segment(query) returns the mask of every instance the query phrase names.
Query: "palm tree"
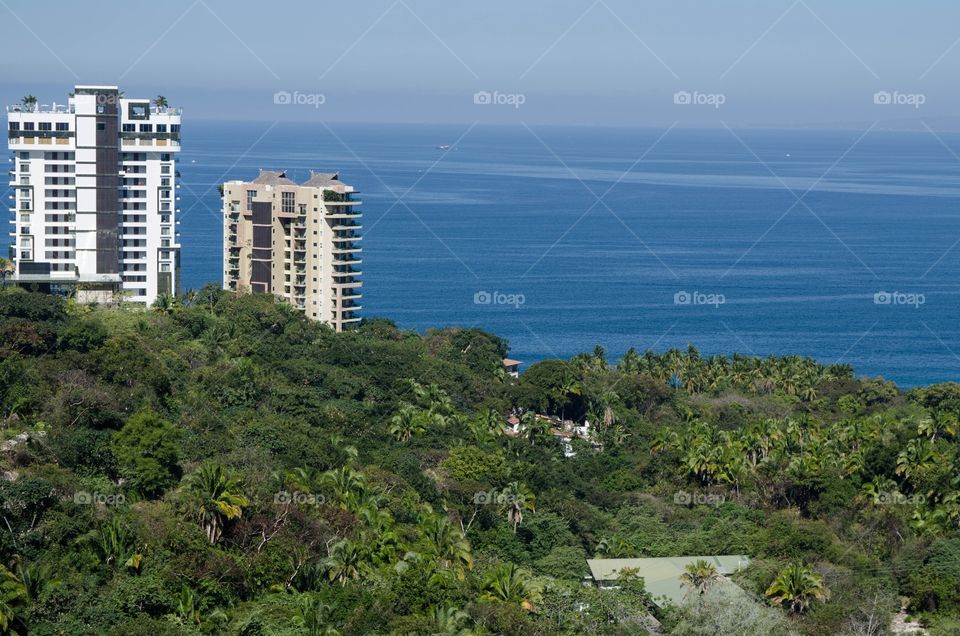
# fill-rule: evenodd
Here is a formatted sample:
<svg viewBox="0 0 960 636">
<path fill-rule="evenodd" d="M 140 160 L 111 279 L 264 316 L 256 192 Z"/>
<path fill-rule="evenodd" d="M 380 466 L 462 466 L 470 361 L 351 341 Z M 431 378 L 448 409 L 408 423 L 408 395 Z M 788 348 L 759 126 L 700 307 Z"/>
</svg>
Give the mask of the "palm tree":
<svg viewBox="0 0 960 636">
<path fill-rule="evenodd" d="M 535 512 L 535 496 L 527 486 L 515 481 L 510 483 L 498 494 L 497 499 L 502 511 L 506 513 L 507 519 L 513 526 L 514 535 L 519 524 L 522 523 L 524 511 Z"/>
<path fill-rule="evenodd" d="M 439 560 L 442 567 L 447 568 L 455 568 L 459 579 L 464 579 L 464 569 L 472 569 L 473 563 L 470 544 L 461 530 L 456 527 L 446 515 L 437 515 L 427 512 L 421 516 L 419 524 L 419 533 L 426 544 L 426 552 Z"/>
<path fill-rule="evenodd" d="M 193 623 L 197 625 L 201 624 L 201 614 L 198 607 L 196 594 L 188 587 L 184 585 L 181 590 L 180 596 L 178 600 L 177 615 L 184 621 Z"/>
<path fill-rule="evenodd" d="M 936 459 L 933 450 L 926 439 L 913 439 L 908 442 L 906 447 L 897 456 L 895 473 L 909 479 L 920 476 L 936 465 Z"/>
<path fill-rule="evenodd" d="M 59 586 L 61 582 L 56 576 L 54 569 L 50 564 L 35 562 L 24 565 L 24 559 L 18 555 L 14 559 L 16 576 L 21 580 L 26 590 L 28 599 L 32 602 L 36 602 L 45 591 Z"/>
<path fill-rule="evenodd" d="M 959 423 L 956 415 L 947 411 L 938 411 L 931 417 L 927 417 L 920 420 L 917 430 L 918 434 L 927 436 L 931 442 L 935 441 L 940 435 L 955 436 L 958 428 Z"/>
<path fill-rule="evenodd" d="M 341 509 L 359 509 L 360 505 L 369 499 L 366 477 L 360 472 L 347 465 L 327 471 L 323 475 L 323 482 L 334 491 L 335 497 L 339 500 Z"/>
<path fill-rule="evenodd" d="M 399 410 L 390 420 L 390 426 L 388 430 L 398 441 L 405 442 L 409 440 L 415 435 L 422 434 L 425 430 L 422 421 L 418 416 L 416 408 L 409 404 L 401 403 Z"/>
<path fill-rule="evenodd" d="M 296 622 L 301 626 L 312 636 L 334 636 L 340 632 L 329 624 L 332 607 L 309 594 L 305 594 L 300 597 L 295 616 Z"/>
<path fill-rule="evenodd" d="M 364 555 L 361 549 L 356 543 L 343 539 L 331 547 L 329 555 L 324 561 L 329 580 L 345 585 L 348 580 L 360 578 L 364 562 Z"/>
<path fill-rule="evenodd" d="M 36 106 L 38 100 L 33 94 L 28 94 L 21 99 L 21 105 L 25 108 L 29 110 L 33 110 Z"/>
<path fill-rule="evenodd" d="M 550 420 L 538 416 L 532 411 L 527 411 L 521 417 L 521 430 L 524 437 L 529 441 L 531 445 L 536 445 L 538 441 L 543 441 L 550 436 Z"/>
<path fill-rule="evenodd" d="M 830 592 L 824 585 L 823 576 L 801 563 L 792 563 L 787 566 L 776 578 L 765 593 L 772 603 L 787 607 L 796 614 L 806 610 L 814 600 L 824 601 L 830 597 Z"/>
<path fill-rule="evenodd" d="M 701 596 L 714 584 L 721 580 L 722 576 L 714 565 L 701 558 L 691 563 L 688 563 L 685 567 L 685 572 L 680 576 L 680 580 L 683 585 L 689 589 L 687 593 L 694 592 Z"/>
<path fill-rule="evenodd" d="M 27 607 L 28 601 L 28 592 L 22 581 L 12 572 L 0 564 L 0 634 L 13 634 L 24 633 L 18 627 L 20 617 Z"/>
<path fill-rule="evenodd" d="M 467 636 L 473 633 L 468 629 L 462 626 L 469 619 L 469 615 L 465 612 L 454 607 L 433 607 L 428 614 L 431 624 L 430 633 L 434 636 Z"/>
<path fill-rule="evenodd" d="M 172 315 L 178 312 L 182 307 L 181 303 L 172 294 L 159 294 L 153 304 L 153 309 L 161 313 Z"/>
<path fill-rule="evenodd" d="M 617 535 L 611 537 L 604 537 L 598 544 L 595 550 L 596 554 L 604 558 L 630 558 L 636 556 L 637 550 L 633 544 Z"/>
<path fill-rule="evenodd" d="M 222 465 L 207 465 L 202 467 L 188 479 L 186 489 L 197 518 L 204 529 L 211 544 L 216 544 L 221 538 L 225 522 L 241 517 L 243 507 L 249 505 L 248 499 L 239 493 L 241 480 L 228 474 Z"/>
<path fill-rule="evenodd" d="M 143 553 L 137 549 L 136 535 L 116 517 L 112 517 L 109 522 L 99 528 L 95 537 L 95 550 L 105 564 L 113 566 L 120 564 L 135 573 L 140 571 L 143 561 Z"/>
<path fill-rule="evenodd" d="M 157 110 L 160 111 L 168 107 L 168 102 L 166 98 L 162 95 L 158 95 L 154 100 L 154 104 Z"/>
<path fill-rule="evenodd" d="M 519 605 L 528 611 L 533 611 L 540 597 L 540 587 L 529 572 L 512 563 L 498 565 L 486 575 L 480 599 Z"/>
</svg>

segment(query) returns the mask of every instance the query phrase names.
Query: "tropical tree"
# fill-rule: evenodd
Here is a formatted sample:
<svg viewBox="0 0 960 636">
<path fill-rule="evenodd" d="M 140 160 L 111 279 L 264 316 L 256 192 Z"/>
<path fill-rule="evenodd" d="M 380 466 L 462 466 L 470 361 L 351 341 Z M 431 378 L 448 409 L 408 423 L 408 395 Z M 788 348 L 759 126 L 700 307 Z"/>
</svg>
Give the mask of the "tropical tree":
<svg viewBox="0 0 960 636">
<path fill-rule="evenodd" d="M 23 107 L 31 110 L 34 109 L 38 101 L 37 97 L 31 94 L 28 94 L 21 99 L 21 104 Z"/>
<path fill-rule="evenodd" d="M 681 583 L 688 589 L 687 593 L 694 592 L 701 596 L 706 593 L 710 587 L 721 580 L 722 576 L 714 565 L 702 559 L 686 564 L 684 573 L 680 577 Z"/>
<path fill-rule="evenodd" d="M 210 543 L 215 544 L 220 540 L 226 522 L 242 517 L 243 508 L 250 504 L 248 499 L 239 493 L 241 485 L 239 479 L 228 474 L 222 465 L 204 465 L 188 479 L 186 490 L 195 516 L 204 529 Z"/>
<path fill-rule="evenodd" d="M 421 434 L 426 430 L 421 418 L 418 417 L 418 410 L 411 404 L 401 403 L 399 410 L 390 420 L 390 425 L 388 430 L 399 442 L 406 442 L 414 436 Z"/>
<path fill-rule="evenodd" d="M 529 611 L 534 611 L 536 603 L 540 600 L 541 592 L 540 587 L 529 572 L 512 563 L 498 565 L 489 572 L 485 578 L 480 599 L 515 604 Z"/>
<path fill-rule="evenodd" d="M 0 565 L 0 634 L 11 634 L 24 633 L 19 628 L 20 619 L 28 604 L 28 592 L 22 581 L 12 572 L 4 566 Z"/>
<path fill-rule="evenodd" d="M 521 430 L 524 437 L 533 445 L 546 440 L 550 437 L 550 420 L 538 416 L 531 411 L 527 411 L 521 417 Z"/>
<path fill-rule="evenodd" d="M 461 581 L 464 577 L 464 569 L 471 569 L 473 565 L 470 543 L 461 530 L 454 525 L 447 516 L 434 514 L 428 511 L 421 515 L 419 523 L 419 533 L 425 544 L 425 552 L 435 557 L 443 568 L 454 568 Z"/>
<path fill-rule="evenodd" d="M 48 563 L 32 562 L 27 564 L 21 556 L 17 555 L 14 559 L 14 569 L 17 577 L 23 584 L 26 590 L 28 599 L 32 602 L 36 602 L 46 590 L 52 589 L 61 585 L 61 581 L 57 576 L 55 569 Z"/>
<path fill-rule="evenodd" d="M 908 479 L 914 479 L 921 476 L 936 465 L 936 457 L 929 441 L 925 439 L 912 439 L 907 444 L 905 448 L 897 455 L 895 474 L 901 475 Z"/>
<path fill-rule="evenodd" d="M 152 306 L 157 312 L 169 315 L 173 315 L 183 308 L 182 303 L 174 296 L 166 293 L 158 295 Z"/>
<path fill-rule="evenodd" d="M 636 546 L 622 537 L 617 535 L 610 537 L 606 537 L 600 540 L 595 549 L 595 553 L 603 558 L 628 558 L 636 556 L 637 552 Z"/>
<path fill-rule="evenodd" d="M 517 528 L 522 522 L 525 511 L 535 512 L 535 496 L 528 487 L 517 482 L 510 482 L 497 496 L 497 501 L 508 520 L 512 524 L 515 535 Z"/>
<path fill-rule="evenodd" d="M 158 111 L 168 108 L 168 102 L 166 98 L 162 95 L 158 95 L 153 101 L 155 106 Z"/>
<path fill-rule="evenodd" d="M 461 610 L 454 607 L 433 607 L 428 614 L 431 623 L 430 632 L 431 636 L 468 636 L 473 633 L 463 625 L 469 620 L 469 614 Z"/>
<path fill-rule="evenodd" d="M 178 598 L 177 613 L 181 620 L 198 625 L 201 623 L 201 614 L 198 606 L 196 594 L 188 586 L 184 585 Z"/>
<path fill-rule="evenodd" d="M 795 613 L 799 613 L 807 609 L 813 601 L 824 601 L 830 597 L 830 592 L 824 585 L 823 576 L 802 563 L 791 563 L 777 576 L 765 593 L 772 603 L 786 607 Z"/>
<path fill-rule="evenodd" d="M 305 629 L 310 636 L 335 636 L 340 633 L 330 623 L 330 617 L 332 613 L 332 607 L 309 594 L 304 594 L 300 596 L 295 616 L 296 623 Z"/>
<path fill-rule="evenodd" d="M 362 548 L 357 544 L 346 539 L 342 539 L 331 547 L 328 556 L 323 563 L 326 568 L 328 579 L 333 582 L 338 582 L 344 586 L 348 580 L 360 578 L 365 559 Z"/>
<path fill-rule="evenodd" d="M 94 541 L 94 548 L 100 558 L 106 565 L 115 566 L 120 564 L 135 574 L 141 570 L 144 556 L 142 549 L 138 549 L 137 537 L 129 527 L 122 523 L 118 517 L 114 516 L 97 530 Z"/>
</svg>

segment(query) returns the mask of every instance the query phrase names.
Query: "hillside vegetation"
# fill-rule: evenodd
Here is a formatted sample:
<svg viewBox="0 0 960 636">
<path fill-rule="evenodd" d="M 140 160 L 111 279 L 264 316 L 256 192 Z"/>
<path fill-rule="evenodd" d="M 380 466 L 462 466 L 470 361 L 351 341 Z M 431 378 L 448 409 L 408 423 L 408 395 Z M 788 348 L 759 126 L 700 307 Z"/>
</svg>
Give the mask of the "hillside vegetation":
<svg viewBox="0 0 960 636">
<path fill-rule="evenodd" d="M 400 331 L 389 320 L 367 320 L 355 330 L 338 335 L 267 296 L 236 296 L 208 287 L 145 311 L 127 307 L 93 308 L 15 289 L 0 291 L 0 471 L 0 633 L 61 634 L 645 634 L 652 614 L 669 634 L 885 634 L 901 604 L 935 634 L 960 634 L 960 385 L 950 383 L 906 391 L 880 379 L 858 379 L 850 367 L 797 358 L 702 357 L 696 350 L 627 354 L 614 366 L 602 350 L 532 365 L 515 381 L 501 369 L 508 343 L 477 329 L 442 328 L 422 335 Z M 747 554 L 752 565 L 726 585 L 704 564 L 684 574 L 690 595 L 680 606 L 657 607 L 638 576 L 624 575 L 618 590 L 583 585 L 588 558 Z M 592 443 L 574 438 L 568 450 L 536 412 L 591 424 Z M 510 414 L 520 419 L 517 436 L 503 434 Z"/>
</svg>

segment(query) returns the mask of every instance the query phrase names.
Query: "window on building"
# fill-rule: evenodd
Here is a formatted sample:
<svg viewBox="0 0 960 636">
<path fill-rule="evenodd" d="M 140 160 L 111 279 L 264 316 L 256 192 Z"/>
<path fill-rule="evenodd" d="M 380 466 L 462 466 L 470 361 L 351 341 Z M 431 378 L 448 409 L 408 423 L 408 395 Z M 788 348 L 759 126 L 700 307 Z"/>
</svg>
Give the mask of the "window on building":
<svg viewBox="0 0 960 636">
<path fill-rule="evenodd" d="M 157 124 L 156 127 L 156 132 L 161 133 L 166 133 L 167 131 L 167 125 L 165 124 Z"/>
<path fill-rule="evenodd" d="M 106 127 L 105 122 L 97 122 L 96 127 L 97 131 L 105 131 Z M 97 108 L 101 108 L 103 107 L 99 107 Z"/>
<path fill-rule="evenodd" d="M 146 102 L 128 103 L 128 119 L 145 119 L 149 118 L 149 103 Z"/>
<path fill-rule="evenodd" d="M 252 211 L 252 207 L 253 201 L 256 195 L 256 190 L 246 190 L 246 208 L 248 211 Z"/>
<path fill-rule="evenodd" d="M 153 132 L 153 128 L 152 124 L 140 124 L 139 127 L 139 131 L 143 133 L 146 133 Z"/>
<path fill-rule="evenodd" d="M 282 192 L 281 211 L 285 213 L 293 213 L 295 210 L 295 192 Z"/>
<path fill-rule="evenodd" d="M 62 132 L 69 131 L 69 124 L 66 122 L 59 122 L 57 123 L 56 124 L 56 130 Z"/>
<path fill-rule="evenodd" d="M 20 123 L 18 122 L 9 122 L 9 130 L 13 132 L 14 131 L 19 131 L 20 129 Z"/>
<path fill-rule="evenodd" d="M 135 124 L 125 123 L 126 124 L 122 124 L 122 132 L 135 132 L 136 130 L 136 126 Z"/>
<path fill-rule="evenodd" d="M 23 122 L 23 130 L 27 131 L 31 131 L 35 130 L 35 126 L 34 122 Z"/>
</svg>

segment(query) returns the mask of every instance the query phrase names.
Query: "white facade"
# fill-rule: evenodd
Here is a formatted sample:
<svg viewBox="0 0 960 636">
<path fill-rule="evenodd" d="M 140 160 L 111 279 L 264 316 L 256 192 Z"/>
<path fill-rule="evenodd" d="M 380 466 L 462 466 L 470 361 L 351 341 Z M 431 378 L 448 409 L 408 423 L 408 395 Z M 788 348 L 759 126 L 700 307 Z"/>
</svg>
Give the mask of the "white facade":
<svg viewBox="0 0 960 636">
<path fill-rule="evenodd" d="M 158 107 L 148 99 L 125 99 L 115 86 L 78 86 L 65 104 L 25 104 L 8 107 L 8 145 L 13 154 L 10 171 L 12 226 L 10 255 L 17 269 L 10 279 L 24 285 L 34 285 L 50 291 L 74 287 L 80 300 L 109 300 L 114 291 L 122 289 L 129 300 L 149 305 L 162 293 L 176 293 L 179 287 L 179 245 L 177 229 L 177 154 L 180 150 L 180 109 Z"/>
</svg>

